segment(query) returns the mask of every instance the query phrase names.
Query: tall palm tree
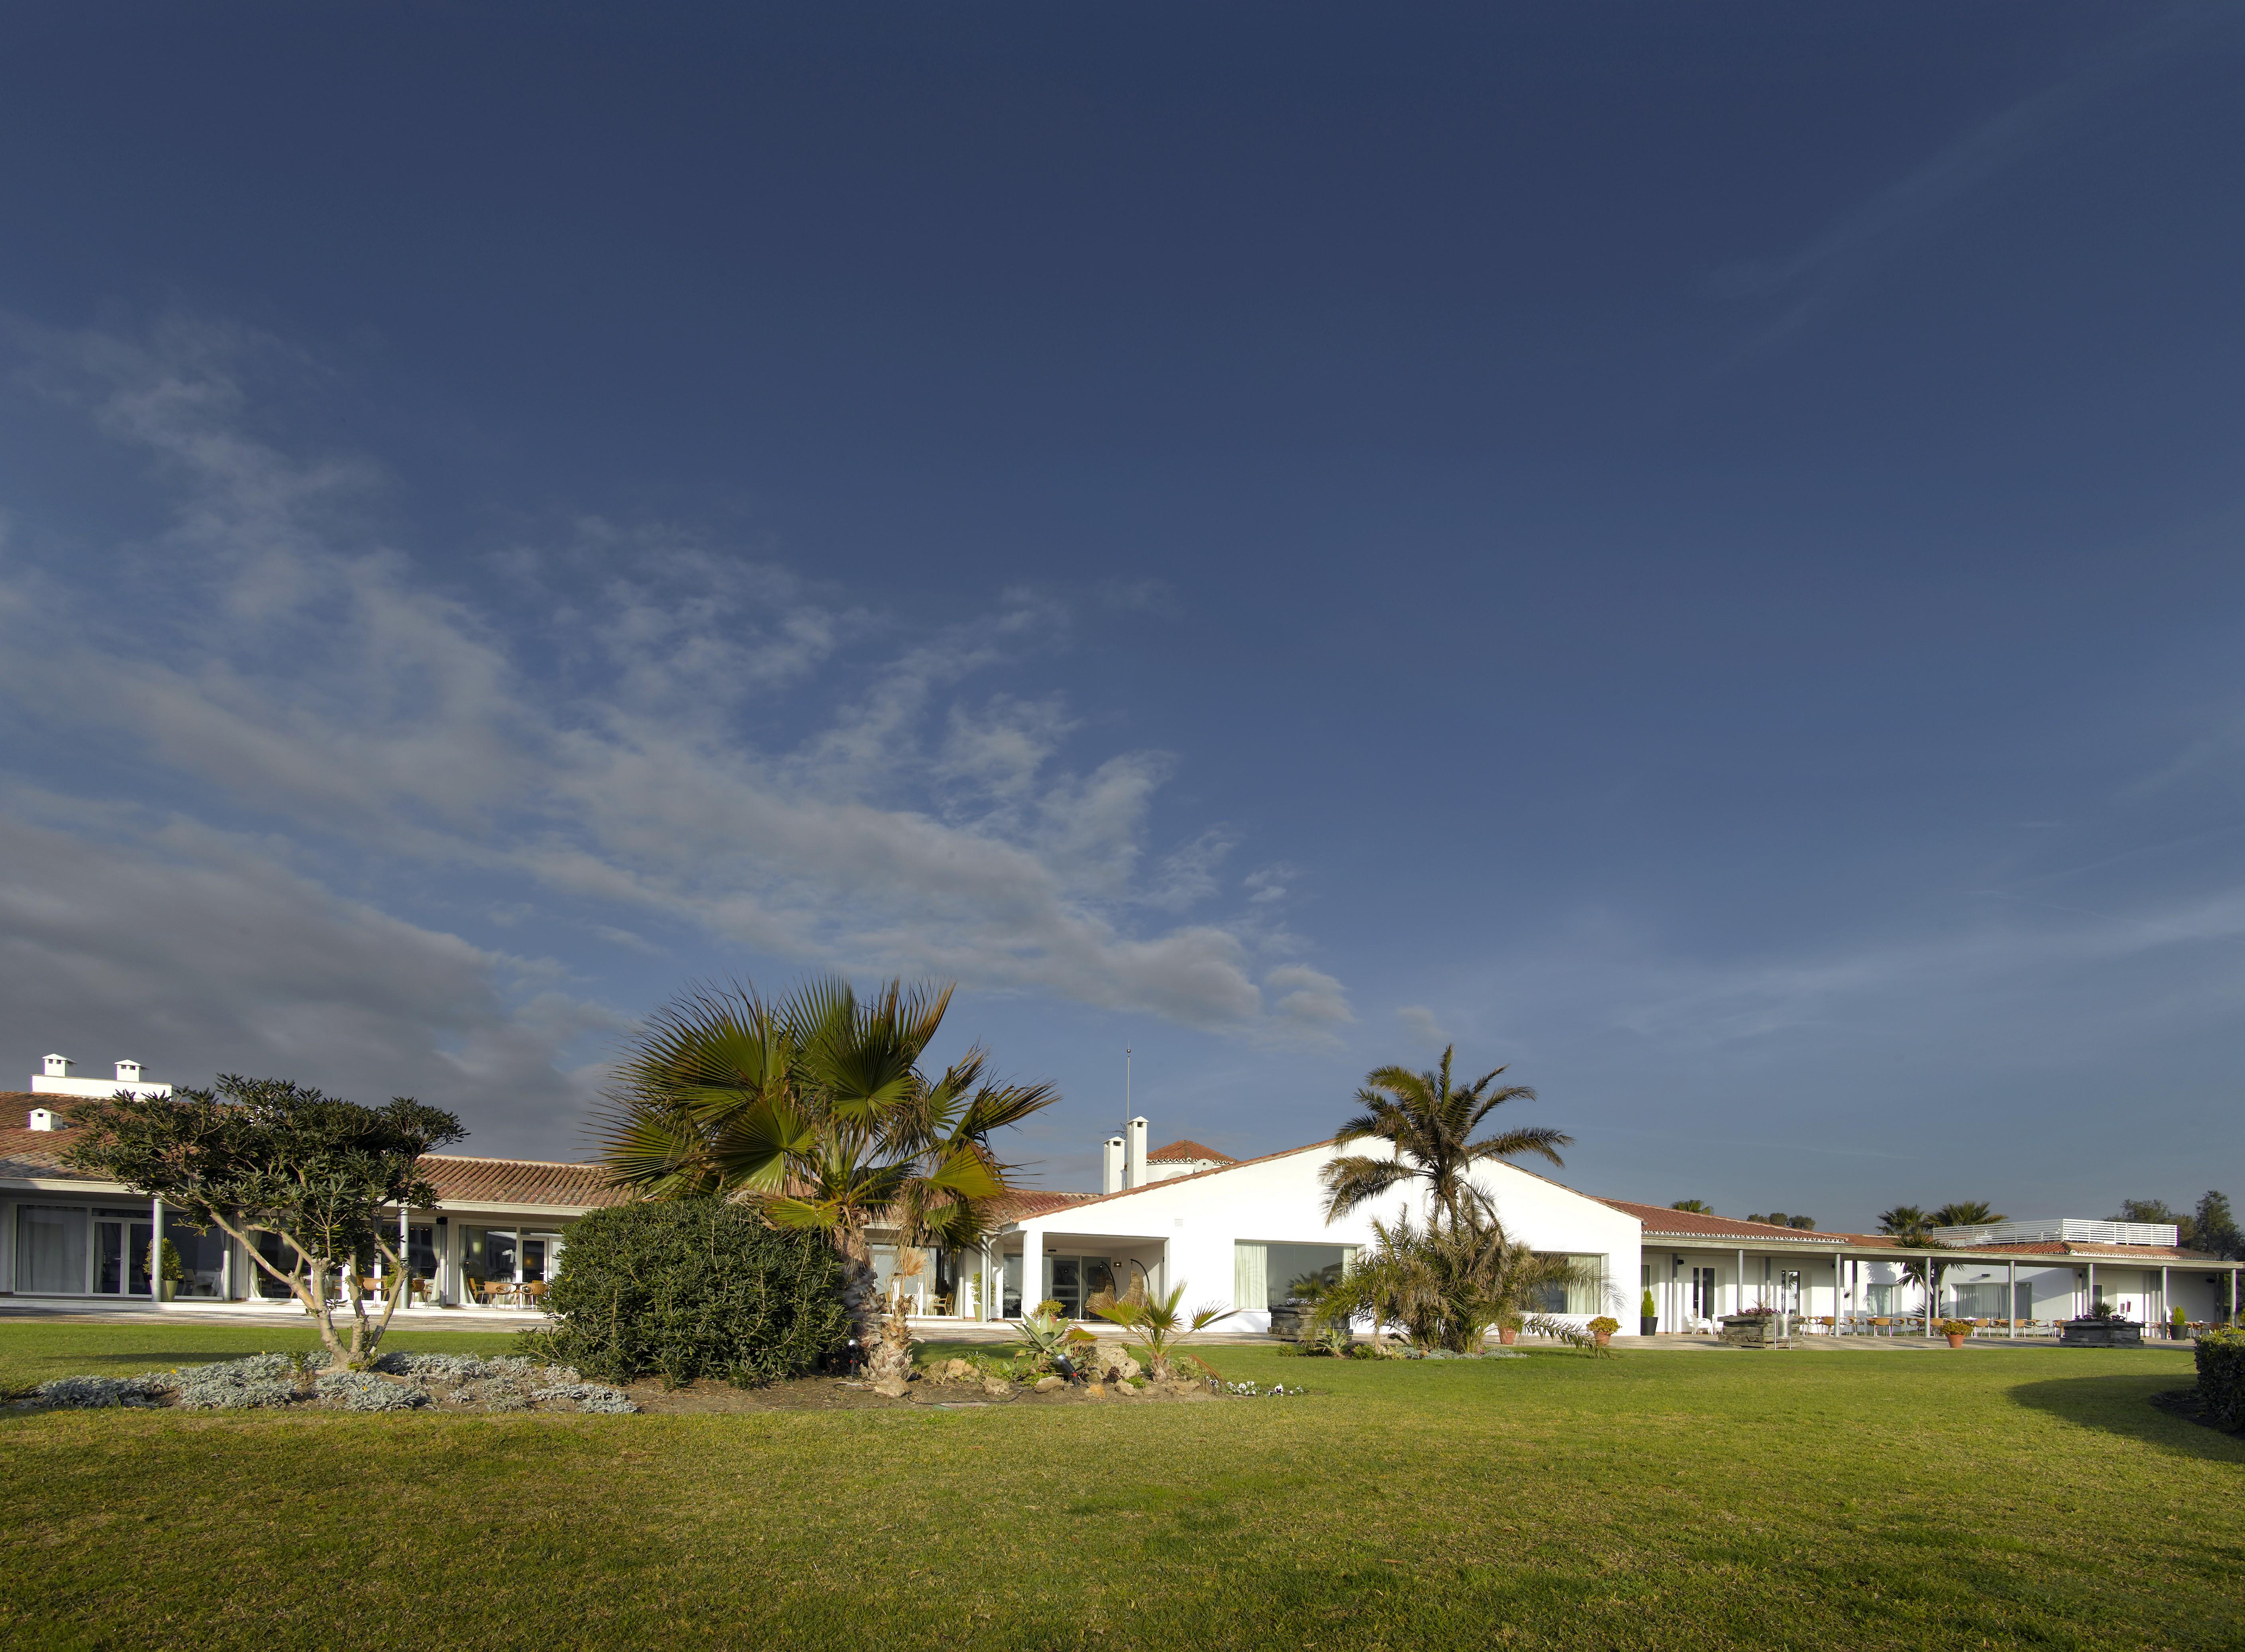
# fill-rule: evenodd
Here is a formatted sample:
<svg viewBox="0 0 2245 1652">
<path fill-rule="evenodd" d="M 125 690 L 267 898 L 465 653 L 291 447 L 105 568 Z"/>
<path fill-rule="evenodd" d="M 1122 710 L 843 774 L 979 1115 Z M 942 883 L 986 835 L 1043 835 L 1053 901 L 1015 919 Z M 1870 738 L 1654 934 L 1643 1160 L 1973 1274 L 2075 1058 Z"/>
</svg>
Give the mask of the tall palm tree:
<svg viewBox="0 0 2245 1652">
<path fill-rule="evenodd" d="M 1572 1138 L 1551 1128 L 1529 1126 L 1474 1139 L 1474 1133 L 1499 1106 L 1515 1100 L 1536 1100 L 1536 1091 L 1522 1085 L 1491 1088 L 1506 1068 L 1500 1066 L 1468 1086 L 1452 1082 L 1453 1046 L 1446 1047 L 1438 1070 L 1416 1073 L 1398 1065 L 1374 1069 L 1355 1098 L 1367 1111 L 1344 1123 L 1333 1139 L 1338 1147 L 1360 1141 L 1383 1141 L 1393 1146 L 1392 1156 L 1353 1154 L 1333 1160 L 1325 1169 L 1328 1221 L 1414 1181 L 1423 1182 L 1432 1207 L 1454 1224 L 1486 1213 L 1486 1200 L 1471 1182 L 1474 1164 L 1532 1152 L 1561 1167 L 1558 1148 L 1572 1144 Z"/>
<path fill-rule="evenodd" d="M 991 1138 L 1058 1099 L 1049 1085 L 997 1086 L 983 1081 L 988 1057 L 977 1046 L 933 1079 L 919 1066 L 946 1012 L 953 988 L 891 983 L 867 1000 L 840 978 L 818 978 L 777 1005 L 744 986 L 693 990 L 654 1015 L 621 1061 L 601 1128 L 601 1157 L 619 1182 L 646 1197 L 729 1196 L 756 1200 L 773 1225 L 823 1231 L 854 1268 L 851 1304 L 863 1347 L 883 1342 L 865 1230 L 876 1219 L 894 1222 L 902 1245 L 970 1246 L 994 1226 L 1013 1167 L 997 1157 Z"/>
<path fill-rule="evenodd" d="M 1930 1215 L 1915 1205 L 1900 1205 L 1880 1214 L 1878 1232 L 1895 1237 L 1898 1245 L 1934 1251 L 1946 1248 L 1933 1230 L 1946 1224 L 1939 1218 L 1954 1206 Z M 1903 1277 L 1919 1283 L 1925 1290 L 1930 1316 L 1938 1309 L 1938 1291 L 1947 1265 L 1928 1257 L 1899 1258 Z"/>
</svg>

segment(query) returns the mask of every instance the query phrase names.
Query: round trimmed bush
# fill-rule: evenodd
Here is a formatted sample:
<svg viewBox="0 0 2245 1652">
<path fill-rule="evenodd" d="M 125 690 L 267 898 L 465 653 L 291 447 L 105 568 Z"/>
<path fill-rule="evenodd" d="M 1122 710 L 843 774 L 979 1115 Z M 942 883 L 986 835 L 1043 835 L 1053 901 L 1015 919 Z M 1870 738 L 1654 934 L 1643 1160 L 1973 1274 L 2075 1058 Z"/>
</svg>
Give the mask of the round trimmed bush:
<svg viewBox="0 0 2245 1652">
<path fill-rule="evenodd" d="M 573 1225 L 545 1303 L 555 1324 L 533 1338 L 543 1357 L 612 1384 L 655 1373 L 674 1383 L 711 1377 L 748 1385 L 797 1376 L 817 1367 L 844 1344 L 849 1323 L 843 1299 L 846 1267 L 823 1235 L 768 1228 L 753 1207 L 711 1199 L 627 1204 L 593 1212 Z"/>
</svg>

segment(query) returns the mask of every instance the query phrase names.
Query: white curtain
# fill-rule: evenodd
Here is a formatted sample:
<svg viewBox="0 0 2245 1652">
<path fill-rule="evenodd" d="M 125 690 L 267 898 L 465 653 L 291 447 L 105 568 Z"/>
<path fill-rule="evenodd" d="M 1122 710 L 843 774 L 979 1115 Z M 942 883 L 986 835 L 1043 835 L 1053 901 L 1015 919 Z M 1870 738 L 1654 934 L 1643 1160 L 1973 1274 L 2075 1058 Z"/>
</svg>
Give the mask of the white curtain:
<svg viewBox="0 0 2245 1652">
<path fill-rule="evenodd" d="M 1263 1244 L 1241 1242 L 1235 1244 L 1235 1273 L 1233 1301 L 1236 1308 L 1259 1311 L 1268 1307 L 1267 1247 Z"/>
<path fill-rule="evenodd" d="M 17 1237 L 17 1290 L 27 1293 L 84 1295 L 87 1288 L 87 1215 L 84 1209 L 34 1206 L 18 1206 Z"/>
</svg>

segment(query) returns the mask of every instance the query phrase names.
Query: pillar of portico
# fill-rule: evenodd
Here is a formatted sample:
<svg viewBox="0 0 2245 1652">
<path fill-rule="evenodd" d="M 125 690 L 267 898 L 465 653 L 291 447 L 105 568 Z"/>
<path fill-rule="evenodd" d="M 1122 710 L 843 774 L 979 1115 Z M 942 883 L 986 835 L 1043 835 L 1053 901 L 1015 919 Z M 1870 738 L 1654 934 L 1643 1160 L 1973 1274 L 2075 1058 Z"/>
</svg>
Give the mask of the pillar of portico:
<svg viewBox="0 0 2245 1652">
<path fill-rule="evenodd" d="M 1037 1303 L 1043 1299 L 1042 1283 L 1042 1232 L 1031 1226 L 1022 1229 L 1023 1249 L 1022 1258 L 1021 1310 L 1024 1317 L 1034 1312 Z"/>
</svg>

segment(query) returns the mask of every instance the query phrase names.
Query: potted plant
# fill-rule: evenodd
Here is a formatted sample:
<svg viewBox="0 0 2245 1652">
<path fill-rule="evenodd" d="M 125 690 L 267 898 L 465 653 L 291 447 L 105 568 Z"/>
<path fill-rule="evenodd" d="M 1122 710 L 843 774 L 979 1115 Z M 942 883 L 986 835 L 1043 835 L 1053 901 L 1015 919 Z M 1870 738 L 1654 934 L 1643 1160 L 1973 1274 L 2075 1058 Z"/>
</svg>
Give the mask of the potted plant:
<svg viewBox="0 0 2245 1652">
<path fill-rule="evenodd" d="M 1640 1310 L 1640 1334 L 1648 1337 L 1656 1334 L 1658 1324 L 1658 1307 L 1653 1291 L 1648 1288 L 1643 1291 Z"/>
<path fill-rule="evenodd" d="M 1950 1318 L 1940 1321 L 1937 1327 L 1951 1348 L 1962 1348 L 1973 1329 L 1970 1322 L 1960 1319 Z"/>
<path fill-rule="evenodd" d="M 1619 1329 L 1619 1322 L 1611 1317 L 1599 1316 L 1590 1320 L 1586 1328 L 1594 1338 L 1594 1345 L 1600 1348 L 1607 1347 L 1611 1335 Z"/>
<path fill-rule="evenodd" d="M 1508 1312 L 1499 1317 L 1497 1324 L 1500 1344 L 1504 1346 L 1512 1346 L 1516 1343 L 1523 1323 L 1522 1316 L 1516 1312 Z"/>
</svg>

